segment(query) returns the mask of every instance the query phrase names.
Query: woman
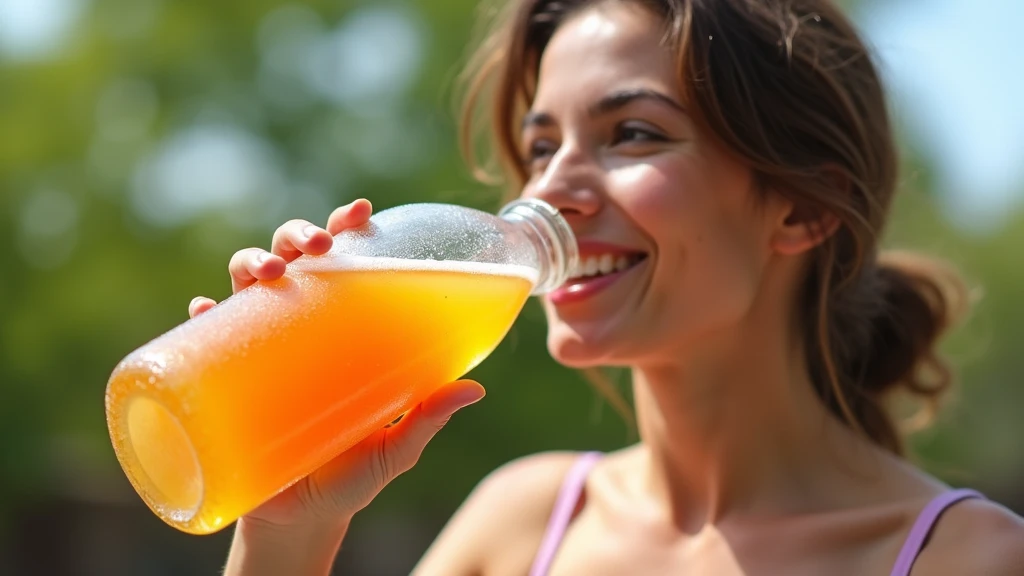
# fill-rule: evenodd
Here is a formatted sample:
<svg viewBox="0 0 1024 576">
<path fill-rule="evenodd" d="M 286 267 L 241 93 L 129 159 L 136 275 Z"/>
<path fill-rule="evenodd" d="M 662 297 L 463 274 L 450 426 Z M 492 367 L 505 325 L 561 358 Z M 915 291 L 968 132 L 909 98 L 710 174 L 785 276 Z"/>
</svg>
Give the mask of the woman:
<svg viewBox="0 0 1024 576">
<path fill-rule="evenodd" d="M 540 197 L 557 206 L 574 227 L 585 259 L 595 258 L 599 274 L 576 278 L 543 301 L 549 323 L 548 347 L 555 359 L 571 367 L 628 366 L 632 371 L 640 444 L 609 455 L 546 453 L 510 463 L 481 482 L 419 564 L 416 574 L 987 574 L 1024 575 L 1024 522 L 976 492 L 952 489 L 902 460 L 899 436 L 882 403 L 894 391 L 908 392 L 931 404 L 949 384 L 949 374 L 935 352 L 936 340 L 957 315 L 964 296 L 955 276 L 937 263 L 907 255 L 878 255 L 878 241 L 895 187 L 897 161 L 883 94 L 874 66 L 852 26 L 828 0 L 517 0 L 502 14 L 476 59 L 469 109 L 492 87 L 491 127 L 503 163 L 525 197 Z M 396 475 L 411 467 L 430 438 L 456 410 L 483 397 L 479 384 L 461 380 L 438 391 L 397 425 L 380 432 L 238 522 L 227 574 L 327 574 L 350 520 Z M 238 252 L 229 265 L 235 289 L 282 275 L 287 260 L 328 250 L 332 234 L 367 221 L 371 205 L 362 199 L 331 214 L 326 230 L 298 220 L 278 228 L 269 253 L 253 248 Z M 215 304 L 200 297 L 189 308 L 194 316 Z M 613 269 L 599 264 L 606 253 L 626 263 Z"/>
</svg>

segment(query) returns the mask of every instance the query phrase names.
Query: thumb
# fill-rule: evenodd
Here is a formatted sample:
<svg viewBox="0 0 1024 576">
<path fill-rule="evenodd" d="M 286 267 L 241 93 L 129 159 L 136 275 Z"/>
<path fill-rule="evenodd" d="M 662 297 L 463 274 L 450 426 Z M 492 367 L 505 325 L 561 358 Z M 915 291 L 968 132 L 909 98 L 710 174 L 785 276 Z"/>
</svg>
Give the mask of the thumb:
<svg viewBox="0 0 1024 576">
<path fill-rule="evenodd" d="M 396 425 L 384 430 L 383 453 L 385 475 L 390 479 L 406 471 L 416 464 L 426 445 L 449 420 L 455 412 L 482 399 L 485 395 L 485 389 L 478 383 L 471 380 L 460 380 L 441 387 L 419 405 L 413 409 Z"/>
<path fill-rule="evenodd" d="M 481 400 L 486 394 L 485 389 L 479 383 L 472 380 L 460 380 L 441 387 L 425 399 L 420 405 L 422 416 L 428 419 L 441 420 L 441 426 L 458 410 Z"/>
</svg>

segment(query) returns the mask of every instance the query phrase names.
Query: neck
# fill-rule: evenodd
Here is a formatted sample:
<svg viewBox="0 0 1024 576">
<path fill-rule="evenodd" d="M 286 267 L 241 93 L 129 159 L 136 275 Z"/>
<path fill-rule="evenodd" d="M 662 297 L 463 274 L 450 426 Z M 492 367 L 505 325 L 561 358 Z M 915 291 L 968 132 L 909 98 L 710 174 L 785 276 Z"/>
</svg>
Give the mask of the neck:
<svg viewBox="0 0 1024 576">
<path fill-rule="evenodd" d="M 706 524 L 719 522 L 731 515 L 790 513 L 826 505 L 822 500 L 835 497 L 841 482 L 850 482 L 850 457 L 865 458 L 877 453 L 864 447 L 868 444 L 831 415 L 816 395 L 804 368 L 802 349 L 790 339 L 774 338 L 753 326 L 746 326 L 725 344 L 716 343 L 669 363 L 634 368 L 634 392 L 639 428 L 648 461 L 643 489 L 664 502 L 677 526 L 693 531 Z"/>
</svg>

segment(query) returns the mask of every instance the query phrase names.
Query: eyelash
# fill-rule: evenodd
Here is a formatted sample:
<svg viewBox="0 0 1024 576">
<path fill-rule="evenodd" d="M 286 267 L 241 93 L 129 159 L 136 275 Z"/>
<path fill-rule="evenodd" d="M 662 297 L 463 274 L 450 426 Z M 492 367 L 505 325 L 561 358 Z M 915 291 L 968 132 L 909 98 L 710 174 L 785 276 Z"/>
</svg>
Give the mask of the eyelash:
<svg viewBox="0 0 1024 576">
<path fill-rule="evenodd" d="M 646 143 L 667 142 L 668 138 L 654 130 L 637 126 L 619 125 L 614 130 L 612 141 L 612 145 L 617 145 L 625 143 Z M 551 155 L 557 150 L 558 146 L 548 139 L 541 138 L 531 143 L 524 157 L 524 162 L 529 164 Z M 628 139 L 627 135 L 635 136 Z"/>
<path fill-rule="evenodd" d="M 532 163 L 554 153 L 559 147 L 547 139 L 539 139 L 530 144 L 529 148 L 524 158 L 524 162 L 528 164 Z"/>
<path fill-rule="evenodd" d="M 668 139 L 663 135 L 651 129 L 635 126 L 621 125 L 616 127 L 613 140 L 616 144 L 623 141 L 644 143 L 655 142 L 664 142 Z M 641 134 L 643 137 L 639 139 L 627 139 L 622 136 L 627 133 Z"/>
</svg>

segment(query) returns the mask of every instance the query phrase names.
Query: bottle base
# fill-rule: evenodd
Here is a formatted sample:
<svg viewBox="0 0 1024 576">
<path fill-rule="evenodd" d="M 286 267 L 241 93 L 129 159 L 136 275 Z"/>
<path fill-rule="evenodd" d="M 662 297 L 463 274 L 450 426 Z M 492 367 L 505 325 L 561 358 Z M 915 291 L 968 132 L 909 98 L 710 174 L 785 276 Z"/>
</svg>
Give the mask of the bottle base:
<svg viewBox="0 0 1024 576">
<path fill-rule="evenodd" d="M 200 509 L 203 498 L 203 476 L 197 455 L 188 434 L 177 417 L 157 400 L 140 395 L 129 402 L 125 414 L 126 436 L 123 444 L 130 479 L 150 507 L 166 521 L 174 525 L 189 524 Z"/>
</svg>

